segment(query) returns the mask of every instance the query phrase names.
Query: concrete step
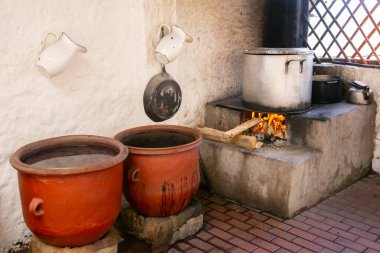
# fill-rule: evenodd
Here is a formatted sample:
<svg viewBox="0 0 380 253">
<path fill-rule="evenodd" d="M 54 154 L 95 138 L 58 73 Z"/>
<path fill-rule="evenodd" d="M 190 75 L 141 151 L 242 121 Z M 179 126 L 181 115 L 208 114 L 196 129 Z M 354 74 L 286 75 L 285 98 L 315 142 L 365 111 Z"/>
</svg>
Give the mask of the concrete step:
<svg viewBox="0 0 380 253">
<path fill-rule="evenodd" d="M 272 146 L 268 146 L 252 150 L 208 140 L 204 140 L 200 148 L 201 158 L 203 162 L 204 183 L 208 185 L 212 191 L 226 197 L 237 201 L 251 207 L 275 213 L 283 217 L 288 216 L 297 209 L 297 199 L 292 200 L 292 193 L 295 187 L 300 188 L 299 185 L 292 185 L 297 182 L 298 175 L 302 174 L 310 167 L 315 167 L 322 153 L 318 150 L 300 146 L 292 145 L 285 148 L 277 148 Z"/>
<path fill-rule="evenodd" d="M 286 115 L 287 131 L 286 129 L 287 147 L 277 147 L 265 145 L 260 149 L 250 150 L 207 140 L 201 146 L 201 154 L 204 164 L 204 173 L 208 184 L 215 193 L 240 202 L 248 206 L 267 211 L 283 217 L 290 217 L 328 197 L 355 182 L 367 174 L 371 168 L 376 105 L 355 105 L 343 102 L 335 104 L 316 105 L 308 112 L 295 115 Z M 243 116 L 238 107 L 228 108 L 218 101 L 207 105 L 206 111 L 205 126 L 225 131 L 233 128 L 240 124 Z M 238 101 L 235 98 L 235 106 Z"/>
</svg>

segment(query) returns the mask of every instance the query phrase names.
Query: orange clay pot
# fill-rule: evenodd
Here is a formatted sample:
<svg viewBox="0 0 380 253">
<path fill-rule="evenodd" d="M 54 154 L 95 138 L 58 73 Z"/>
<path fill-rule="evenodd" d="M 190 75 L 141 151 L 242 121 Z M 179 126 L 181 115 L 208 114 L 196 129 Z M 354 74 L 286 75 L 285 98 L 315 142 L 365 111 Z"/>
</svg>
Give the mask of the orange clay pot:
<svg viewBox="0 0 380 253">
<path fill-rule="evenodd" d="M 123 144 L 110 138 L 94 136 L 80 135 L 76 136 L 65 136 L 42 140 L 27 145 L 19 149 L 11 156 L 10 163 L 18 172 L 19 188 L 24 219 L 30 230 L 38 237 L 46 243 L 61 247 L 68 246 L 73 247 L 92 243 L 104 235 L 114 222 L 121 208 L 122 182 L 123 169 L 122 163 L 128 155 L 128 151 Z"/>
<path fill-rule="evenodd" d="M 185 208 L 198 191 L 200 180 L 198 147 L 201 142 L 201 135 L 196 131 L 187 127 L 168 125 L 154 125 L 134 128 L 118 133 L 115 137 L 128 147 L 130 154 L 125 163 L 123 192 L 129 203 L 142 214 L 149 217 L 165 217 L 176 214 Z"/>
</svg>

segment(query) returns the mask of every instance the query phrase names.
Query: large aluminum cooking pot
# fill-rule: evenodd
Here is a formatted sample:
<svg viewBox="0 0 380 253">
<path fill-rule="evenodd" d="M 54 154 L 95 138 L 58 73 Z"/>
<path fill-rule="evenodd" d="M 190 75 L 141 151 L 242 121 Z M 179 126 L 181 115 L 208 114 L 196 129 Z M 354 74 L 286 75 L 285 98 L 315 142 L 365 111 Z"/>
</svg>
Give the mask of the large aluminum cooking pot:
<svg viewBox="0 0 380 253">
<path fill-rule="evenodd" d="M 307 111 L 311 105 L 312 83 L 313 51 L 303 48 L 255 48 L 257 49 L 244 51 L 243 76 L 243 84 L 242 88 L 243 102 L 244 106 L 256 111 L 267 112 L 289 113 Z"/>
</svg>

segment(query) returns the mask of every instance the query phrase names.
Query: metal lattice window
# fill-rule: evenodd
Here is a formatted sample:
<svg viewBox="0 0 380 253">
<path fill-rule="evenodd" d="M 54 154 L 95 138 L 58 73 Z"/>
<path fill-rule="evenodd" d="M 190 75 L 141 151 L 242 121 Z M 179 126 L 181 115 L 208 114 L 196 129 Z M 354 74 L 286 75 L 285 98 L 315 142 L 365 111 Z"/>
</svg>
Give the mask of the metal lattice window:
<svg viewBox="0 0 380 253">
<path fill-rule="evenodd" d="M 336 63 L 340 63 L 344 62 L 350 64 L 369 64 L 380 65 L 380 4 L 380 0 L 309 0 L 309 18 L 307 21 L 309 28 L 309 32 L 307 40 L 309 49 L 314 50 L 317 62 L 328 61 Z"/>
</svg>

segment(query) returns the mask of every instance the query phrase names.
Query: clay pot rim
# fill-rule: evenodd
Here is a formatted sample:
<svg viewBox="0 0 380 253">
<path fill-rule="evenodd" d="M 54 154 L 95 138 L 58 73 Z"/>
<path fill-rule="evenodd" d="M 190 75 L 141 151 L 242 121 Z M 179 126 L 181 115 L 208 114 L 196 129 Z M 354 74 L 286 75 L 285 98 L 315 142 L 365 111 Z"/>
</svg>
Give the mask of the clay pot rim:
<svg viewBox="0 0 380 253">
<path fill-rule="evenodd" d="M 10 162 L 13 167 L 20 172 L 43 175 L 52 175 L 75 174 L 85 173 L 107 169 L 121 163 L 125 160 L 129 153 L 128 148 L 120 142 L 114 139 L 106 137 L 93 135 L 68 135 L 66 136 L 62 136 L 45 139 L 34 142 L 21 147 L 14 153 L 10 156 Z M 57 168 L 49 167 L 50 168 L 27 164 L 22 161 L 25 157 L 34 153 L 50 149 L 74 146 L 82 146 L 84 145 L 89 145 L 87 146 L 108 148 L 113 150 L 118 153 L 111 158 L 100 162 L 70 167 L 61 167 Z"/>
<path fill-rule="evenodd" d="M 118 133 L 114 136 L 115 139 L 121 142 L 123 138 L 124 138 L 128 135 L 145 132 L 152 130 L 169 130 L 176 131 L 180 133 L 188 134 L 194 137 L 195 141 L 190 142 L 186 144 L 176 146 L 160 148 L 146 148 L 129 146 L 125 145 L 129 150 L 131 154 L 159 155 L 166 154 L 170 154 L 177 153 L 189 150 L 200 145 L 202 141 L 202 135 L 197 131 L 191 128 L 183 126 L 175 125 L 164 125 L 158 124 L 160 125 L 148 125 L 132 128 L 122 131 Z"/>
</svg>

